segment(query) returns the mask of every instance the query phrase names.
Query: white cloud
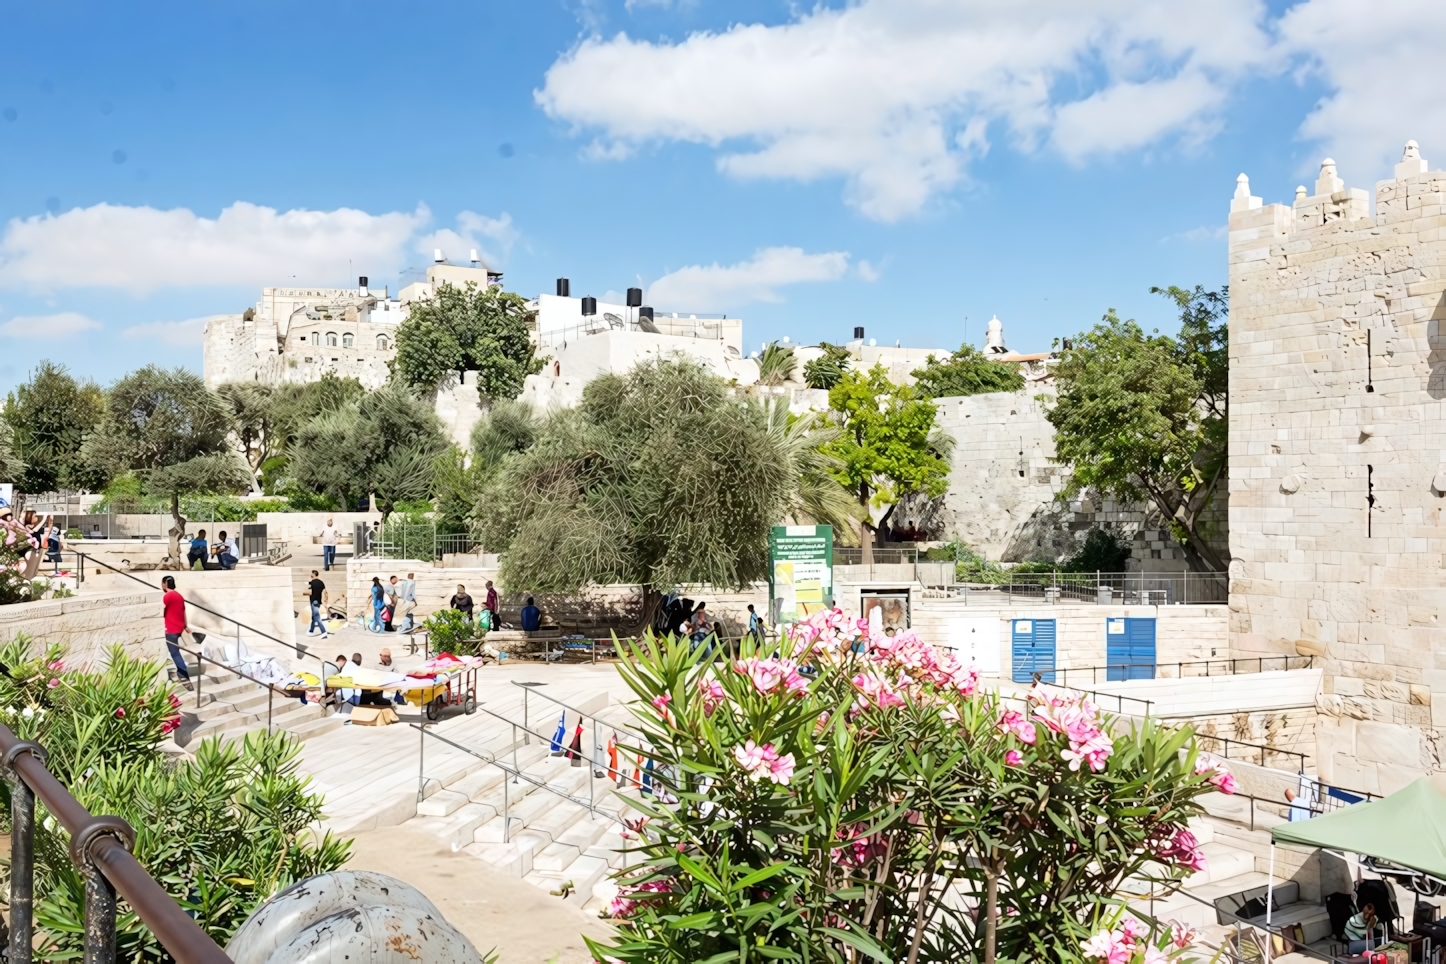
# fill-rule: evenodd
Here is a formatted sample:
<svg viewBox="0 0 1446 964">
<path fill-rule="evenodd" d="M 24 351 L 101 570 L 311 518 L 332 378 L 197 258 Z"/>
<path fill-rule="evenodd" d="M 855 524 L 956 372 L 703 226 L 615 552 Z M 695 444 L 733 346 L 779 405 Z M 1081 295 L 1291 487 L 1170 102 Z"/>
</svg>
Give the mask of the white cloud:
<svg viewBox="0 0 1446 964">
<path fill-rule="evenodd" d="M 470 211 L 463 211 L 457 216 L 457 230 L 442 229 L 421 237 L 416 244 L 416 250 L 429 259 L 440 248 L 451 261 L 460 262 L 469 258 L 471 250 L 477 250 L 479 258 L 489 267 L 499 268 L 505 264 L 513 247 L 521 239 L 509 213 L 504 213 L 498 218 L 493 218 Z"/>
<path fill-rule="evenodd" d="M 670 273 L 653 282 L 648 288 L 647 297 L 650 304 L 668 310 L 721 311 L 752 302 L 777 302 L 783 299 L 778 289 L 797 283 L 835 281 L 847 275 L 850 255 L 846 252 L 807 253 L 798 247 L 774 247 L 757 250 L 751 259 L 731 265 L 693 265 Z"/>
<path fill-rule="evenodd" d="M 859 278 L 864 281 L 870 283 L 877 282 L 882 276 L 882 272 L 880 268 L 869 261 L 861 259 L 856 266 L 856 272 Z"/>
<path fill-rule="evenodd" d="M 1307 61 L 1309 71 L 1331 89 L 1304 120 L 1299 132 L 1320 145 L 1319 157 L 1332 156 L 1348 185 L 1369 187 L 1374 180 L 1391 176 L 1391 166 L 1399 161 L 1404 143 L 1411 138 L 1420 142 L 1423 155 L 1438 168 L 1446 158 L 1446 100 L 1441 93 L 1446 84 L 1446 61 L 1441 57 L 1440 38 L 1446 34 L 1446 5 L 1436 0 L 1392 0 L 1386 3 L 1362 3 L 1357 0 L 1309 0 L 1290 9 L 1281 19 L 1279 27 L 1285 49 Z M 1314 177 L 1315 162 L 1303 174 Z"/>
<path fill-rule="evenodd" d="M 213 316 L 169 322 L 161 321 L 145 323 L 126 328 L 121 332 L 122 338 L 155 341 L 170 345 L 189 346 L 202 344 L 205 325 Z"/>
<path fill-rule="evenodd" d="M 465 210 L 457 216 L 455 229 L 443 229 L 419 238 L 431 216 L 424 205 L 411 212 L 370 213 L 344 208 L 331 211 L 293 210 L 285 212 L 237 201 L 211 220 L 184 208 L 167 210 L 101 204 L 60 214 L 11 219 L 0 237 L 0 286 L 44 290 L 72 287 L 114 287 L 141 294 L 161 288 L 216 285 L 279 285 L 295 278 L 303 284 L 351 284 L 358 275 L 392 276 L 414 260 L 413 251 L 443 247 L 453 258 L 466 258 L 471 247 L 489 251 L 484 260 L 503 263 L 520 236 L 508 213 L 495 218 Z"/>
<path fill-rule="evenodd" d="M 1228 234 L 1228 225 L 1223 223 L 1215 225 L 1203 225 L 1167 236 L 1160 239 L 1161 244 L 1177 241 L 1182 241 L 1188 243 L 1215 242 L 1224 241 Z"/>
<path fill-rule="evenodd" d="M 0 334 L 14 338 L 53 340 L 69 338 L 83 332 L 103 328 L 101 323 L 84 315 L 72 311 L 40 316 L 17 316 L 0 325 Z"/>
<path fill-rule="evenodd" d="M 963 181 L 969 161 L 989 147 L 988 130 L 999 127 L 1025 150 L 1047 142 L 1073 160 L 1104 151 L 1131 150 L 1166 137 L 1200 138 L 1211 133 L 1232 85 L 1252 70 L 1283 68 L 1273 57 L 1262 0 L 1217 0 L 1185 5 L 1146 0 L 1049 0 L 1033 3 L 948 3 L 937 0 L 859 0 L 841 9 L 814 6 L 782 26 L 740 25 L 721 32 L 698 32 L 679 42 L 590 37 L 552 64 L 535 98 L 548 114 L 601 137 L 587 152 L 594 156 L 623 155 L 645 142 L 684 141 L 719 148 L 719 168 L 733 176 L 800 180 L 842 176 L 849 201 L 869 217 L 890 221 L 916 213 L 935 195 Z"/>
</svg>

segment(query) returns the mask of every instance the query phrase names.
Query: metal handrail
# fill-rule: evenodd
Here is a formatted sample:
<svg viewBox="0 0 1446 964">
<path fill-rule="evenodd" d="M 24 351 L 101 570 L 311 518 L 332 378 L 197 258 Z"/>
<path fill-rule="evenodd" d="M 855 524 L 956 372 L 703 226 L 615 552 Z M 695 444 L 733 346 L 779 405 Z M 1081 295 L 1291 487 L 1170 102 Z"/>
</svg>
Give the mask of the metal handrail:
<svg viewBox="0 0 1446 964">
<path fill-rule="evenodd" d="M 128 823 L 117 816 L 96 816 L 87 811 L 45 767 L 45 750 L 35 742 L 21 741 L 8 727 L 0 723 L 0 753 L 12 785 L 12 803 L 9 961 L 13 964 L 30 964 L 33 958 L 34 850 L 34 810 L 37 797 L 71 837 L 70 857 L 85 878 L 84 929 L 87 961 L 115 962 L 117 893 L 125 900 L 169 954 L 181 964 L 232 964 L 231 960 L 131 854 L 135 833 Z"/>
<path fill-rule="evenodd" d="M 1149 668 L 1154 675 L 1163 667 L 1175 666 L 1177 671 L 1174 677 L 1151 676 L 1147 678 L 1164 679 L 1204 678 L 1214 675 L 1247 675 L 1253 671 L 1241 671 L 1238 664 L 1257 663 L 1256 673 L 1268 672 L 1264 668 L 1266 661 L 1283 661 L 1282 671 L 1313 668 L 1314 657 L 1309 655 L 1278 655 L 1276 656 L 1241 657 L 1186 661 L 1115 664 L 1080 667 L 1056 668 L 1055 673 L 1064 674 L 1066 682 L 1069 673 L 1091 673 L 1093 683 L 1099 683 L 1098 675 L 1100 671 L 1122 670 L 1127 671 Z M 1205 666 L 1205 672 L 1192 677 L 1184 674 L 1187 667 Z M 1230 671 L 1223 673 L 1210 673 L 1210 667 L 1228 665 Z M 1304 661 L 1304 665 L 1291 667 L 1292 660 Z M 1129 679 L 1111 680 L 1107 678 L 1105 682 L 1129 682 Z"/>
<path fill-rule="evenodd" d="M 1265 767 L 1265 753 L 1272 753 L 1299 758 L 1298 773 L 1304 774 L 1305 763 L 1309 755 L 1298 751 L 1289 750 L 1258 744 L 1249 743 L 1212 734 L 1202 734 L 1197 731 L 1196 736 L 1197 742 L 1202 743 L 1209 741 L 1216 741 L 1224 744 L 1224 759 L 1230 760 L 1229 749 L 1231 744 L 1261 751 L 1261 761 L 1260 766 Z M 1252 762 L 1246 759 L 1242 762 Z"/>
<path fill-rule="evenodd" d="M 583 711 L 561 700 L 537 691 L 532 687 L 512 679 L 512 685 L 522 688 L 525 694 L 535 695 L 575 713 L 581 718 L 592 720 L 596 724 L 605 725 L 611 729 L 638 740 L 645 740 L 643 736 L 628 729 L 602 720 L 594 714 Z M 524 730 L 530 721 L 526 719 L 526 700 L 524 700 L 524 709 L 525 715 Z"/>
<path fill-rule="evenodd" d="M 303 659 L 311 657 L 311 652 L 201 604 L 187 600 L 186 605 L 207 613 L 221 620 L 234 624 L 237 628 L 237 642 L 241 642 L 241 630 L 245 629 L 259 637 L 279 644 L 291 650 Z M 76 551 L 76 555 L 84 559 L 88 559 L 94 564 L 126 577 L 154 591 L 165 591 L 162 586 L 152 584 L 130 572 L 119 569 L 101 560 Z M 320 669 L 319 677 L 324 687 L 326 677 L 325 668 L 326 658 L 318 652 L 315 656 L 319 661 Z M 200 708 L 202 692 L 200 673 L 196 681 L 196 706 Z M 202 664 L 198 662 L 198 668 L 203 668 Z M 167 573 L 161 572 L 162 578 Z"/>
</svg>

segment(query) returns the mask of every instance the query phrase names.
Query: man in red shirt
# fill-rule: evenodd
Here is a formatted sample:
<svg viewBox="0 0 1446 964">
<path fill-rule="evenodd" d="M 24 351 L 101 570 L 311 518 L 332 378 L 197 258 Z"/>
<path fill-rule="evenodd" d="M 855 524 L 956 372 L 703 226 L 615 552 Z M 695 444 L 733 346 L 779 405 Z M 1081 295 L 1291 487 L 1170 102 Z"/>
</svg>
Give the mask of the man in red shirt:
<svg viewBox="0 0 1446 964">
<path fill-rule="evenodd" d="M 490 624 L 492 629 L 498 629 L 500 624 L 499 615 L 500 604 L 499 595 L 492 581 L 488 580 L 486 584 L 486 595 L 484 607 L 490 612 Z"/>
<path fill-rule="evenodd" d="M 173 576 L 164 576 L 161 583 L 166 590 L 162 598 L 165 636 L 170 655 L 176 667 L 179 680 L 188 691 L 193 689 L 185 659 L 178 645 L 181 635 L 189 632 L 184 598 L 177 590 Z M 193 643 L 196 637 L 192 634 Z"/>
</svg>

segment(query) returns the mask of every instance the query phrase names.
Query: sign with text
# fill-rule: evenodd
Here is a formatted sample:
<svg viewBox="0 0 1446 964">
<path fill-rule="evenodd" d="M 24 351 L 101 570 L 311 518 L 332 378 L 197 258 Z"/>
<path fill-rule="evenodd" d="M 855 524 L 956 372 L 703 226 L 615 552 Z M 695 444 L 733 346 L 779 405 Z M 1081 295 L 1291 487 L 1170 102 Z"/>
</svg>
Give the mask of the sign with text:
<svg viewBox="0 0 1446 964">
<path fill-rule="evenodd" d="M 831 526 L 774 526 L 770 532 L 770 601 L 774 619 L 780 623 L 792 623 L 832 605 L 833 599 L 832 565 L 833 561 L 833 534 Z"/>
</svg>

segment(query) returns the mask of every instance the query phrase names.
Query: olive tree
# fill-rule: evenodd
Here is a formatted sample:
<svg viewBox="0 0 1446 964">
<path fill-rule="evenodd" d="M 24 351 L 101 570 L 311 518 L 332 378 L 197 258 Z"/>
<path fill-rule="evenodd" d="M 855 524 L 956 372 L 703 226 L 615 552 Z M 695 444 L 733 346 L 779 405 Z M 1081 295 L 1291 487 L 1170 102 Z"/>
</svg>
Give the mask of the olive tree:
<svg viewBox="0 0 1446 964">
<path fill-rule="evenodd" d="M 493 285 L 480 288 L 470 283 L 461 287 L 444 283 L 437 287 L 432 297 L 413 303 L 406 319 L 397 331 L 397 352 L 392 364 L 394 374 L 406 387 L 425 393 L 435 392 L 452 373 L 478 372 L 478 391 L 484 402 L 515 398 L 521 391 L 526 376 L 541 370 L 541 361 L 534 356 L 530 327 L 532 314 L 523 298 Z"/>
<path fill-rule="evenodd" d="M 111 477 L 133 470 L 142 478 L 148 491 L 169 498 L 173 523 L 170 533 L 170 565 L 180 567 L 180 541 L 185 535 L 186 520 L 180 512 L 181 495 L 206 492 L 234 493 L 250 486 L 253 477 L 229 443 L 233 422 L 227 406 L 198 376 L 182 368 L 168 370 L 152 365 L 124 376 L 105 393 L 105 412 L 99 425 L 83 444 L 81 458 L 102 468 Z"/>
</svg>

